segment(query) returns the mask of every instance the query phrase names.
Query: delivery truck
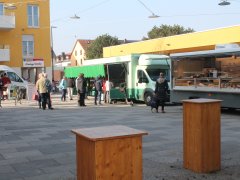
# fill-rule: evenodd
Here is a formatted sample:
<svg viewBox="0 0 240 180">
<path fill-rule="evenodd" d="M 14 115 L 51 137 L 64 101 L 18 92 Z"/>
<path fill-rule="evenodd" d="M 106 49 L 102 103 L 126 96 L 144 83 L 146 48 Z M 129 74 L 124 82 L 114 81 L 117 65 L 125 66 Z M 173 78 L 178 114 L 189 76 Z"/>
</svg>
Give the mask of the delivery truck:
<svg viewBox="0 0 240 180">
<path fill-rule="evenodd" d="M 69 67 L 65 68 L 65 77 L 77 77 L 80 73 L 84 73 L 86 77 L 96 77 L 100 75 L 110 82 L 112 82 L 113 86 L 110 91 L 110 100 L 124 100 L 126 99 L 131 100 L 144 101 L 147 105 L 152 98 L 155 87 L 156 81 L 159 76 L 160 72 L 164 73 L 170 85 L 170 80 L 171 74 L 170 67 L 171 65 L 169 57 L 165 55 L 149 54 L 129 54 L 131 55 L 113 57 L 96 59 L 85 60 L 83 66 L 75 67 Z"/>
</svg>

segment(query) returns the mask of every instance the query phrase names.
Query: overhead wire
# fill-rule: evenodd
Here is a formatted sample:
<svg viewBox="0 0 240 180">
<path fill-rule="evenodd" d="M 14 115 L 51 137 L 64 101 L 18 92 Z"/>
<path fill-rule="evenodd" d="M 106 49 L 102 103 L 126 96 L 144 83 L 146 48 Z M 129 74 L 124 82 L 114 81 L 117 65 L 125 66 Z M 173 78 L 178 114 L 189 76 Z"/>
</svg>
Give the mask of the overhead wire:
<svg viewBox="0 0 240 180">
<path fill-rule="evenodd" d="M 148 8 L 141 0 L 136 0 L 143 5 L 147 10 L 153 14 L 156 14 Z"/>
<path fill-rule="evenodd" d="M 161 18 L 166 18 L 171 17 L 169 18 L 174 17 L 185 17 L 200 16 L 209 16 L 224 15 L 235 15 L 240 14 L 239 12 L 233 12 L 229 13 L 207 13 L 193 14 L 185 14 L 173 15 L 161 16 Z"/>
<path fill-rule="evenodd" d="M 225 15 L 235 15 L 240 14 L 240 13 L 236 12 L 232 12 L 230 13 L 208 13 L 192 14 L 187 14 L 171 15 L 161 15 L 161 18 L 165 18 L 180 17 L 184 17 L 201 16 L 208 16 Z M 103 0 L 105 1 L 101 1 L 101 2 L 91 6 L 88 8 L 81 10 L 74 14 L 76 14 L 83 13 L 93 9 L 102 5 L 112 0 Z M 141 0 L 136 0 L 150 12 L 153 14 L 155 14 L 152 10 L 145 5 Z M 69 18 L 71 15 L 63 17 L 61 17 L 53 20 L 50 22 L 55 22 L 63 20 Z M 238 0 L 230 0 L 232 1 L 239 2 Z"/>
</svg>

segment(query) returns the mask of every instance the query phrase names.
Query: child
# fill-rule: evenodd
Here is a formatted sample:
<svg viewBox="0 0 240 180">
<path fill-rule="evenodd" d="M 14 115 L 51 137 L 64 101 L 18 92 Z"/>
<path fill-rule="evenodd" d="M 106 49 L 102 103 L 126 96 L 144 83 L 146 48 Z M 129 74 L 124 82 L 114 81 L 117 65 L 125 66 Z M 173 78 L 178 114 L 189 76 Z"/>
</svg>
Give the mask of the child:
<svg viewBox="0 0 240 180">
<path fill-rule="evenodd" d="M 153 109 L 156 109 L 156 113 L 158 113 L 158 108 L 159 104 L 158 106 L 158 100 L 156 96 L 157 95 L 154 95 L 149 103 L 149 106 L 151 106 L 151 110 L 153 113 Z"/>
</svg>

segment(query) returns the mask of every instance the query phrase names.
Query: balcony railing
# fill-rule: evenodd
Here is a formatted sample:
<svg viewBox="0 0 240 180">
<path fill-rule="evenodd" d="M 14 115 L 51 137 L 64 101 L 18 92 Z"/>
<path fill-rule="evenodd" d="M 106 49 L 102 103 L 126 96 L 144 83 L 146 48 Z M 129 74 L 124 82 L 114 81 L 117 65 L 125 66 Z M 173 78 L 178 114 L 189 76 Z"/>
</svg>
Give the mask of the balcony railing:
<svg viewBox="0 0 240 180">
<path fill-rule="evenodd" d="M 0 47 L 0 62 L 6 61 L 10 61 L 10 49 L 8 48 L 4 48 L 4 49 Z"/>
<path fill-rule="evenodd" d="M 10 30 L 15 28 L 15 15 L 13 14 L 9 15 L 0 15 L 0 30 Z"/>
</svg>

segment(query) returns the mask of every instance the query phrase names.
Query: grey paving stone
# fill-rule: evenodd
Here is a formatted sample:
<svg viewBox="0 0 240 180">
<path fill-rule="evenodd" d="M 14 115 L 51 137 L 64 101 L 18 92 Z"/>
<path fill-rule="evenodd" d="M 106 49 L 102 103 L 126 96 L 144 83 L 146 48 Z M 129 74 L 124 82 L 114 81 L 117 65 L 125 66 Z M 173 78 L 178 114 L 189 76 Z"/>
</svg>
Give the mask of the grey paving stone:
<svg viewBox="0 0 240 180">
<path fill-rule="evenodd" d="M 74 148 L 73 144 L 65 143 L 61 143 L 63 144 L 57 144 L 45 146 L 43 148 L 43 146 L 38 148 L 41 153 L 46 154 L 50 154 L 64 152 L 71 152 L 75 150 L 75 146 Z"/>
<path fill-rule="evenodd" d="M 0 173 L 0 176 L 1 180 L 24 180 L 23 176 L 17 173 L 13 173 L 12 172 L 8 173 Z"/>
<path fill-rule="evenodd" d="M 0 136 L 0 141 L 13 141 L 20 140 L 22 139 L 18 136 L 14 135 L 2 135 L 4 136 Z"/>
<path fill-rule="evenodd" d="M 4 158 L 2 154 L 0 154 L 0 161 L 3 160 L 4 160 Z M 1 151 L 0 150 L 0 152 L 1 152 Z"/>
<path fill-rule="evenodd" d="M 26 163 L 30 161 L 27 159 L 28 158 L 22 157 L 18 156 L 20 157 L 8 159 L 0 160 L 0 165 L 9 165 L 19 163 Z"/>
<path fill-rule="evenodd" d="M 74 154 L 67 152 L 62 152 L 60 153 L 44 154 L 40 156 L 36 156 L 28 157 L 26 158 L 30 161 L 34 161 L 39 160 L 52 159 L 56 160 L 57 159 L 62 159 L 69 158 L 69 156 L 71 157 L 75 157 L 75 151 Z"/>
<path fill-rule="evenodd" d="M 12 164 L 12 166 L 17 172 L 23 174 L 21 173 L 25 173 L 25 174 L 30 171 L 33 171 L 32 174 L 36 174 L 37 175 L 42 173 L 41 167 L 42 168 L 44 168 L 57 166 L 61 165 L 53 159 L 45 159 L 43 160 L 36 160 L 24 163 L 20 163 Z"/>
<path fill-rule="evenodd" d="M 11 166 L 7 165 L 0 165 L 0 175 L 5 173 L 10 173 L 14 172 L 14 170 Z M 2 176 L 0 176 L 0 177 L 1 177 Z"/>
<path fill-rule="evenodd" d="M 37 156 L 43 154 L 39 151 L 37 150 L 34 150 L 30 151 L 26 151 L 18 152 L 14 152 L 6 153 L 2 154 L 5 159 L 10 159 L 20 157 L 24 157 Z"/>
<path fill-rule="evenodd" d="M 22 147 L 29 146 L 29 144 L 25 142 L 17 143 L 20 141 L 14 142 L 9 142 L 3 141 L 5 142 L 1 142 L 0 150 L 2 151 L 10 149 L 15 149 L 19 147 Z"/>
<path fill-rule="evenodd" d="M 28 145 L 30 146 L 21 147 L 17 147 L 16 150 L 18 152 L 24 152 L 29 151 L 33 151 L 37 149 L 37 147 L 32 146 Z"/>
<path fill-rule="evenodd" d="M 66 173 L 67 174 L 71 173 L 69 174 L 75 175 L 75 173 L 72 173 L 71 170 L 75 170 L 76 164 L 77 163 L 74 163 L 67 165 L 68 164 L 64 165 L 56 166 L 44 168 L 40 168 L 47 174 L 52 174 L 58 172 L 60 172 L 64 174 Z"/>
<path fill-rule="evenodd" d="M 49 174 L 51 173 L 36 176 L 32 176 L 27 178 L 24 178 L 24 180 L 76 180 L 76 177 L 69 172 L 70 173 L 63 172 L 65 173 L 59 172 L 54 172 L 56 173 L 53 173 Z"/>
<path fill-rule="evenodd" d="M 60 164 L 65 165 L 66 166 L 70 164 L 71 165 L 76 164 L 76 157 L 74 156 L 70 156 L 62 158 L 57 158 L 55 159 L 57 163 L 58 162 Z"/>
<path fill-rule="evenodd" d="M 11 133 L 14 135 L 19 136 L 29 136 L 35 133 L 40 132 L 42 131 L 38 130 L 33 130 L 29 129 L 31 130 L 19 130 Z"/>
</svg>

